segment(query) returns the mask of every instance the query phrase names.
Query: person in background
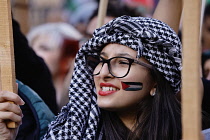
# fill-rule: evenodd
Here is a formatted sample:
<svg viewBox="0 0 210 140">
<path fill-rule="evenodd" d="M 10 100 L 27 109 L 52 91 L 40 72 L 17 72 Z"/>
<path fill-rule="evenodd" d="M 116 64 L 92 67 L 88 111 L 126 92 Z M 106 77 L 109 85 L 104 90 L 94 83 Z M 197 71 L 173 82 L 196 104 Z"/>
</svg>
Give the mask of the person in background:
<svg viewBox="0 0 210 140">
<path fill-rule="evenodd" d="M 210 80 L 210 50 L 206 51 L 205 50 L 202 54 L 202 59 L 201 57 L 202 62 L 201 60 L 202 67 L 203 77 L 204 78 L 208 80 Z"/>
<path fill-rule="evenodd" d="M 210 61 L 210 26 L 210 5 L 209 1 L 206 1 L 205 9 L 204 12 L 202 28 L 201 37 L 201 62 L 202 76 L 202 80 L 204 89 L 202 103 L 202 110 L 210 116 L 210 106 L 209 102 L 210 96 Z"/>
<path fill-rule="evenodd" d="M 12 21 L 14 44 L 15 67 L 16 80 L 17 79 L 32 89 L 41 97 L 55 115 L 56 114 L 58 113 L 58 108 L 56 100 L 56 95 L 54 86 L 52 81 L 52 77 L 50 72 L 46 64 L 42 58 L 37 55 L 31 47 L 30 47 L 27 39 L 23 34 L 20 29 L 20 27 L 17 21 L 13 19 Z"/>
<path fill-rule="evenodd" d="M 48 23 L 41 25 L 38 26 L 34 28 L 28 33 L 27 37 L 29 41 L 30 46 L 31 46 L 38 56 L 42 57 L 46 63 L 51 73 L 54 86 L 55 86 L 56 92 L 56 97 L 58 106 L 58 110 L 67 103 L 68 103 L 68 89 L 72 74 L 73 71 L 74 61 L 76 54 L 79 49 L 80 45 L 79 42 L 82 38 L 82 35 L 72 26 L 66 23 L 62 23 L 58 22 L 60 23 Z"/>
<path fill-rule="evenodd" d="M 204 88 L 202 104 L 202 110 L 209 114 L 210 117 L 210 106 L 209 102 L 210 96 L 210 50 L 202 52 L 201 64 L 202 68 L 202 73 L 203 75 L 202 80 Z"/>
</svg>

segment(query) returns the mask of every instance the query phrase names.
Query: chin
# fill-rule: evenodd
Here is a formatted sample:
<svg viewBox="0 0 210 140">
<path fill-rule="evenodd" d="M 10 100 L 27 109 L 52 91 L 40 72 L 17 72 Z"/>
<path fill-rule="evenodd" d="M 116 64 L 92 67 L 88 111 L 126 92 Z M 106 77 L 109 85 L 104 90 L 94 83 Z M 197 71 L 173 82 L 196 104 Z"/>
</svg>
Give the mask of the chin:
<svg viewBox="0 0 210 140">
<path fill-rule="evenodd" d="M 97 103 L 99 107 L 100 108 L 104 110 L 111 111 L 115 111 L 116 109 L 117 108 L 112 106 L 112 105 L 105 103 L 97 102 Z"/>
</svg>

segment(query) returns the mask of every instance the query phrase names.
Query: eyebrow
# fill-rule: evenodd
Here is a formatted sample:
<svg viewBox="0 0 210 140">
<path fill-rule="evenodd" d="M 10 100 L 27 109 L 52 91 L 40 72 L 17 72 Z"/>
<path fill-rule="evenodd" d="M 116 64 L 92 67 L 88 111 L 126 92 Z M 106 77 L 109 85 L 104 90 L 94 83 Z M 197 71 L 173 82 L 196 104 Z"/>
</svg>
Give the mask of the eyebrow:
<svg viewBox="0 0 210 140">
<path fill-rule="evenodd" d="M 120 53 L 116 54 L 116 56 L 120 56 L 125 57 L 126 56 L 130 58 L 133 58 L 130 54 L 126 53 Z M 101 52 L 100 55 L 107 57 L 108 57 L 107 53 L 103 52 Z"/>
</svg>

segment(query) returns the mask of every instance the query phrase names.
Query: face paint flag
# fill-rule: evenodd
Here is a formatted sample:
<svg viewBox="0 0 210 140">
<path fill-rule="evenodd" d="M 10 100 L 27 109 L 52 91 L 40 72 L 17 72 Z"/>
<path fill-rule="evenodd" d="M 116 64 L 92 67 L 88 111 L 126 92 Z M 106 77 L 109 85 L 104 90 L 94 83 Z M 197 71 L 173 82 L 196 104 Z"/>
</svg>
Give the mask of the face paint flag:
<svg viewBox="0 0 210 140">
<path fill-rule="evenodd" d="M 126 91 L 137 91 L 142 89 L 143 88 L 143 84 L 140 82 L 121 82 L 122 84 L 122 88 Z"/>
</svg>

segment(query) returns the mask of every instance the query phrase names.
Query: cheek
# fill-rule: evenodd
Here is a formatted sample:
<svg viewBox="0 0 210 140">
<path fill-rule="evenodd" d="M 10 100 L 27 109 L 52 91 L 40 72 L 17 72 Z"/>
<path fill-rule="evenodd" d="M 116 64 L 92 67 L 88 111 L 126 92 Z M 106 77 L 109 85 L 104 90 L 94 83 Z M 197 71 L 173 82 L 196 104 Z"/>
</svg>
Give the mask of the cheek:
<svg viewBox="0 0 210 140">
<path fill-rule="evenodd" d="M 42 56 L 49 65 L 58 65 L 58 63 L 60 56 L 59 52 L 50 51 L 48 52 L 44 52 L 41 54 L 39 55 L 43 55 Z"/>
<path fill-rule="evenodd" d="M 155 81 L 152 80 L 151 74 L 149 70 L 145 68 L 146 69 L 140 69 L 140 71 L 137 71 L 131 70 L 129 75 L 125 78 L 127 79 L 123 79 L 126 80 L 122 82 L 138 82 L 142 83 L 142 89 L 134 92 L 142 92 L 143 94 L 146 93 L 146 94 L 151 92 L 149 91 L 153 88 Z"/>
<path fill-rule="evenodd" d="M 144 83 L 150 81 L 151 77 L 150 79 L 149 71 L 145 68 L 137 69 L 138 68 L 133 69 L 135 68 L 131 69 L 129 73 L 125 78 L 127 81 L 134 82 L 139 82 Z"/>
</svg>

